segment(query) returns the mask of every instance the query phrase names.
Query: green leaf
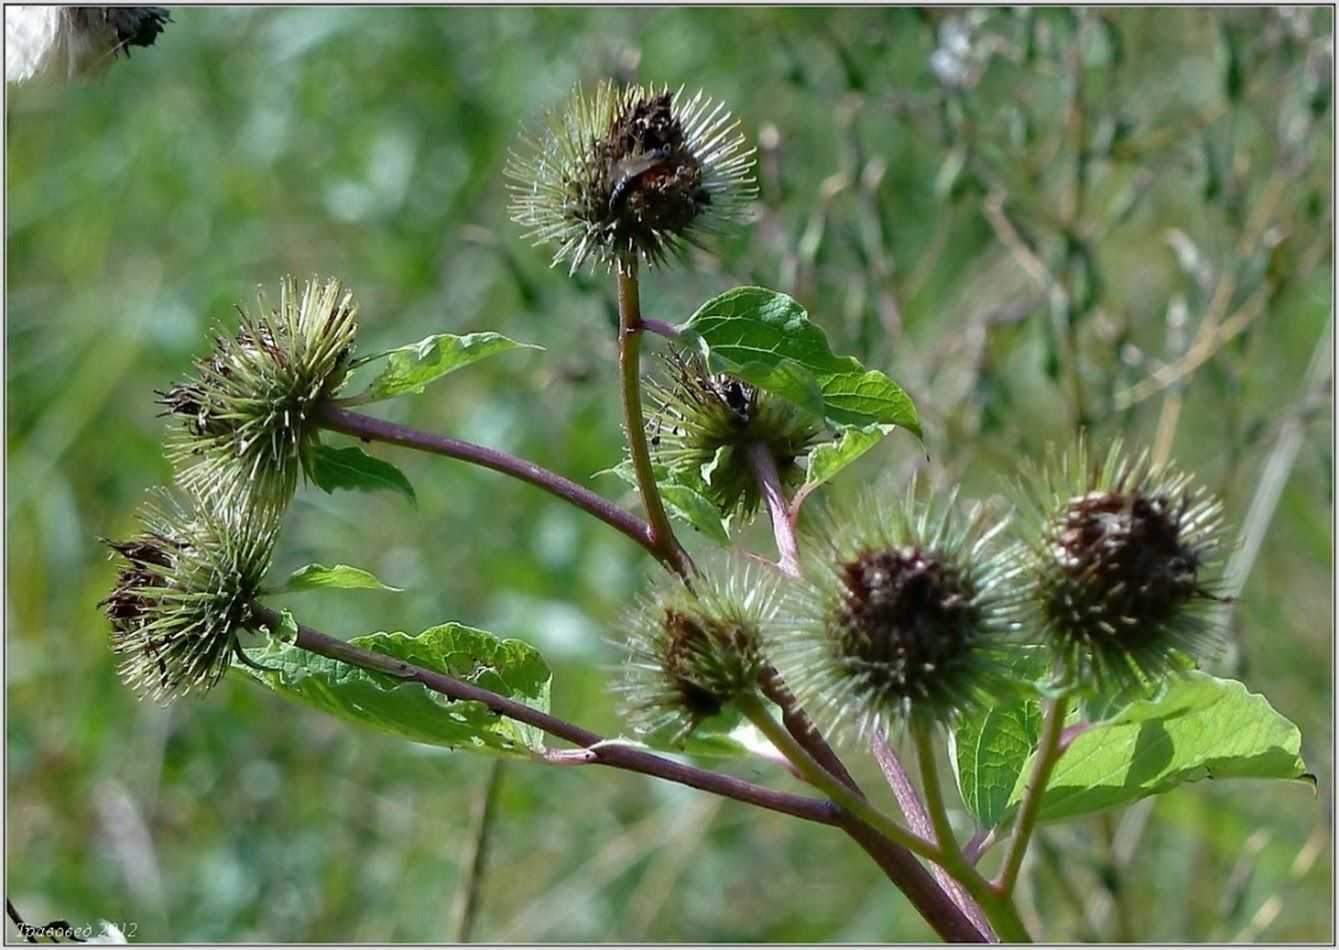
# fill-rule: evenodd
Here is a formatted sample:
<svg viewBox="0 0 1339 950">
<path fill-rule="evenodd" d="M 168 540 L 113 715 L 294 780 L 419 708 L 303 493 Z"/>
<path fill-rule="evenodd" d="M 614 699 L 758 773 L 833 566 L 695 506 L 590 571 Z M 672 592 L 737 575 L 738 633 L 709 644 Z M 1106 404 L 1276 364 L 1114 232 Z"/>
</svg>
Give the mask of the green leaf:
<svg viewBox="0 0 1339 950">
<path fill-rule="evenodd" d="M 684 334 L 697 337 L 715 369 L 735 375 L 823 416 L 834 426 L 898 425 L 921 437 L 918 417 L 910 396 L 883 373 L 865 369 L 855 358 L 834 356 L 822 329 L 811 322 L 803 308 L 790 296 L 760 287 L 738 287 L 707 301 L 682 328 Z"/>
<path fill-rule="evenodd" d="M 293 572 L 283 586 L 276 593 L 328 588 L 343 589 L 363 589 L 384 590 L 398 592 L 402 589 L 385 584 L 368 571 L 346 565 L 337 565 L 330 567 L 319 564 L 308 564 Z"/>
<path fill-rule="evenodd" d="M 1043 800 L 1040 821 L 1057 821 L 1125 805 L 1185 783 L 1214 778 L 1265 778 L 1314 781 L 1300 756 L 1300 732 L 1294 724 L 1274 710 L 1263 696 L 1248 692 L 1243 683 L 1195 672 L 1171 682 L 1158 698 L 1134 701 L 1110 719 L 1080 734 L 1058 761 Z M 1015 807 L 1023 798 L 1031 766 L 1029 761 L 1014 788 L 1008 804 Z"/>
<path fill-rule="evenodd" d="M 716 506 L 704 493 L 704 486 L 689 473 L 673 473 L 664 465 L 654 464 L 653 474 L 667 511 L 671 516 L 692 526 L 722 546 L 728 546 L 730 542 L 728 528 Z M 617 466 L 595 473 L 596 476 L 610 474 L 615 475 L 636 488 L 637 481 L 634 469 L 630 460 L 625 460 Z"/>
<path fill-rule="evenodd" d="M 1007 817 L 1011 807 L 1011 795 L 1023 770 L 1039 741 L 1043 716 L 1040 699 L 1034 697 L 1022 697 L 1012 702 L 1002 702 L 959 719 L 950 735 L 950 757 L 963 801 L 984 829 L 996 827 Z M 1037 682 L 1046 676 L 1049 666 L 1046 651 L 1039 649 L 1021 649 L 1011 656 L 1012 671 L 1022 682 Z"/>
<path fill-rule="evenodd" d="M 660 483 L 658 478 L 662 499 L 670 515 L 696 528 L 717 543 L 727 547 L 730 542 L 727 527 L 714 503 L 692 486 L 671 479 Z"/>
<path fill-rule="evenodd" d="M 1108 692 L 1092 692 L 1082 698 L 1080 705 L 1082 719 L 1090 724 L 1110 720 L 1138 700 L 1155 700 L 1163 696 L 1166 690 L 1176 682 L 1174 678 L 1152 681 L 1136 673 L 1140 684 L 1115 686 Z M 1185 654 L 1173 653 L 1174 665 L 1184 672 L 1191 672 L 1196 668 L 1193 658 Z"/>
<path fill-rule="evenodd" d="M 435 334 L 420 341 L 367 358 L 364 362 L 388 357 L 388 365 L 363 394 L 354 397 L 350 402 L 361 403 L 377 401 L 408 393 L 421 394 L 428 383 L 491 355 L 518 348 L 543 349 L 535 345 L 516 342 L 496 332 L 480 332 L 462 336 L 451 334 Z"/>
<path fill-rule="evenodd" d="M 392 464 L 368 455 L 356 446 L 340 449 L 322 445 L 316 447 L 306 474 L 327 494 L 339 489 L 367 491 L 390 490 L 403 494 L 416 505 L 416 497 L 413 487 L 405 475 Z"/>
<path fill-rule="evenodd" d="M 271 640 L 265 649 L 248 654 L 254 662 L 272 669 L 258 670 L 235 662 L 232 669 L 284 696 L 325 712 L 383 733 L 426 744 L 524 757 L 543 751 L 542 731 L 497 715 L 481 702 L 451 701 L 419 683 L 369 671 Z M 380 632 L 352 639 L 351 644 L 467 681 L 543 711 L 548 710 L 551 673 L 541 656 L 530 645 L 516 640 L 501 640 L 487 632 L 449 622 L 415 635 Z"/>
<path fill-rule="evenodd" d="M 280 621 L 277 629 L 268 630 L 270 636 L 279 642 L 286 643 L 294 642 L 299 632 L 299 626 L 293 614 L 288 609 L 281 609 L 280 614 Z"/>
<path fill-rule="evenodd" d="M 865 427 L 845 427 L 839 430 L 838 439 L 815 446 L 809 453 L 805 481 L 797 493 L 807 495 L 816 488 L 836 475 L 883 439 L 894 427 L 888 424 L 875 424 Z"/>
<path fill-rule="evenodd" d="M 713 358 L 709 356 L 716 369 L 727 372 L 750 383 L 756 387 L 780 396 L 816 416 L 825 417 L 827 413 L 822 390 L 818 379 L 811 370 L 795 360 L 784 358 L 773 364 L 764 362 L 734 363 L 723 358 Z"/>
</svg>

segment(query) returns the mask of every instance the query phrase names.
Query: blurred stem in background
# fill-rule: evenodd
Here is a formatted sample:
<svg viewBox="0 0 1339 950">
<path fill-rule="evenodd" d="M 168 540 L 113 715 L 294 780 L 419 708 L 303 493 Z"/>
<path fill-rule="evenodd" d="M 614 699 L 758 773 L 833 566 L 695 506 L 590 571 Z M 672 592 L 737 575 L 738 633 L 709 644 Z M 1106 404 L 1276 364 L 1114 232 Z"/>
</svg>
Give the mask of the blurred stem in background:
<svg viewBox="0 0 1339 950">
<path fill-rule="evenodd" d="M 473 942 L 476 920 L 481 902 L 481 896 L 487 871 L 488 855 L 497 812 L 496 804 L 504 771 L 504 762 L 496 759 L 489 768 L 487 777 L 479 792 L 470 854 L 467 864 L 468 872 L 460 894 L 456 943 L 466 944 Z"/>
</svg>

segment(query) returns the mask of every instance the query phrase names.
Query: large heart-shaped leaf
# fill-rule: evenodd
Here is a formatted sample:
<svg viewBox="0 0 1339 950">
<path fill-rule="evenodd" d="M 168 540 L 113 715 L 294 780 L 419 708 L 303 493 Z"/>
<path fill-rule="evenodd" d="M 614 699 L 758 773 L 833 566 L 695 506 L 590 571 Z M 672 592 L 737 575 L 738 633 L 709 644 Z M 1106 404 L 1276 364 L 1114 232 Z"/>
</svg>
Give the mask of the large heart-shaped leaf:
<svg viewBox="0 0 1339 950">
<path fill-rule="evenodd" d="M 449 700 L 422 685 L 342 663 L 273 639 L 265 648 L 248 654 L 255 663 L 272 669 L 260 670 L 235 662 L 233 669 L 261 683 L 281 695 L 346 720 L 410 741 L 525 758 L 544 749 L 541 730 L 497 715 L 481 702 Z M 380 632 L 352 639 L 351 644 L 461 679 L 541 710 L 548 710 L 551 673 L 544 660 L 532 646 L 517 640 L 500 640 L 488 632 L 449 622 L 414 635 Z"/>
<path fill-rule="evenodd" d="M 737 287 L 706 302 L 681 329 L 685 339 L 697 339 L 714 369 L 734 375 L 825 417 L 833 426 L 897 425 L 921 436 L 919 420 L 912 400 L 898 385 L 881 372 L 865 369 L 856 358 L 833 355 L 823 330 L 810 321 L 804 309 L 790 296 L 760 287 Z"/>
<path fill-rule="evenodd" d="M 1107 720 L 1080 734 L 1058 761 L 1045 794 L 1040 815 L 1042 821 L 1057 821 L 1124 805 L 1186 783 L 1213 778 L 1258 778 L 1314 781 L 1300 756 L 1300 732 L 1295 725 L 1272 708 L 1264 697 L 1248 692 L 1243 683 L 1194 671 L 1169 683 L 1157 698 L 1136 700 Z M 1024 795 L 1031 767 L 1029 760 L 1020 775 L 1009 799 L 1010 808 L 1017 805 Z"/>
</svg>

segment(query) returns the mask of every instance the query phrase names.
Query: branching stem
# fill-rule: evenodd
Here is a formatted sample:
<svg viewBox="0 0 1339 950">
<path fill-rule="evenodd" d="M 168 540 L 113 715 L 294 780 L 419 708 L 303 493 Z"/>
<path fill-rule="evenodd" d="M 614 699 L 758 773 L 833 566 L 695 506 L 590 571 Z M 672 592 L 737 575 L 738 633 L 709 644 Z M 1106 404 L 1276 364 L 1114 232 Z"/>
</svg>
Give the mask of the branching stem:
<svg viewBox="0 0 1339 950">
<path fill-rule="evenodd" d="M 937 844 L 943 856 L 941 866 L 964 887 L 977 903 L 1000 938 L 1009 943 L 1030 942 L 1030 937 L 1018 914 L 1010 896 L 992 885 L 966 860 L 952 830 L 939 781 L 931 729 L 914 726 L 911 731 L 917 754 L 927 808 Z"/>
<path fill-rule="evenodd" d="M 294 644 L 300 648 L 359 668 L 423 684 L 427 688 L 450 699 L 483 703 L 496 714 L 521 722 L 593 752 L 592 763 L 653 776 L 821 824 L 834 825 L 838 823 L 837 809 L 829 802 L 771 790 L 737 778 L 679 763 L 634 747 L 606 741 L 599 734 L 535 708 L 458 679 L 347 643 L 299 623 Z M 278 632 L 283 626 L 279 613 L 256 603 L 253 610 L 254 623 Z"/>
<path fill-rule="evenodd" d="M 758 696 L 744 695 L 737 700 L 741 712 L 797 767 L 808 782 L 821 791 L 842 808 L 852 813 L 901 846 L 925 859 L 941 863 L 943 858 L 936 846 L 912 833 L 865 800 L 860 794 L 831 774 L 814 759 L 769 712 Z"/>
<path fill-rule="evenodd" d="M 746 695 L 736 700 L 741 712 L 796 766 L 807 781 L 823 792 L 842 809 L 907 851 L 941 866 L 945 866 L 945 857 L 937 846 L 914 834 L 868 802 L 859 792 L 829 772 L 808 753 L 783 725 L 777 722 L 756 695 Z M 1020 923 L 1014 926 L 1010 919 L 1017 921 L 1011 904 L 996 894 L 987 882 L 982 879 L 983 893 L 977 901 L 990 900 L 994 906 L 985 908 L 985 912 L 997 931 L 1007 940 L 1024 942 L 1029 938 Z M 950 896 L 925 875 L 937 895 L 935 902 L 941 912 L 946 904 L 955 916 L 961 917 L 980 940 L 987 940 L 953 902 Z"/>
<path fill-rule="evenodd" d="M 926 838 L 935 834 L 935 827 L 925 806 L 910 777 L 882 731 L 876 731 L 871 744 L 873 754 L 913 833 Z M 932 865 L 933 877 L 978 928 L 989 934 L 993 933 L 983 910 L 973 899 L 966 888 L 940 865 Z"/>
<path fill-rule="evenodd" d="M 663 337 L 670 340 L 678 340 L 682 333 L 677 326 L 665 321 L 647 318 L 642 318 L 641 327 L 646 331 Z"/>
<path fill-rule="evenodd" d="M 1068 697 L 1062 696 L 1051 701 L 1045 719 L 1032 774 L 1023 800 L 998 883 L 998 887 L 1006 896 L 1013 893 L 1030 838 L 1036 824 L 1045 790 L 1062 749 L 1061 742 L 1064 731 L 1064 721 L 1068 707 Z"/>
<path fill-rule="evenodd" d="M 844 831 L 864 849 L 941 937 L 948 942 L 990 942 L 992 936 L 976 908 L 966 908 L 916 858 L 908 849 L 888 838 L 854 813 L 841 809 L 839 822 Z M 863 797 L 859 786 L 789 689 L 778 670 L 768 665 L 758 679 L 763 695 L 779 706 L 784 727 L 794 741 L 831 775 L 857 795 Z M 805 775 L 792 763 L 800 778 Z"/>
<path fill-rule="evenodd" d="M 978 908 L 965 906 L 971 902 L 964 894 L 955 897 L 936 873 L 932 877 L 907 848 L 887 838 L 855 814 L 843 809 L 843 829 L 869 853 L 892 881 L 945 940 L 953 942 L 988 942 L 991 935 Z M 835 779 L 863 798 L 863 794 L 848 770 L 785 683 L 780 672 L 768 664 L 758 679 L 762 694 L 778 706 L 782 714 L 782 723 L 792 739 Z M 780 556 L 779 569 L 793 577 L 799 576 L 798 542 L 794 529 L 795 510 L 787 503 L 773 456 L 764 444 L 758 443 L 749 447 L 747 459 L 767 503 Z"/>
<path fill-rule="evenodd" d="M 357 413 L 326 402 L 317 409 L 315 419 L 322 427 L 368 441 L 376 441 L 414 449 L 463 461 L 503 473 L 540 488 L 583 510 L 620 531 L 654 555 L 663 559 L 662 551 L 654 542 L 650 526 L 639 518 L 606 499 L 563 476 L 510 454 L 465 441 L 423 432 L 409 427 Z"/>
</svg>

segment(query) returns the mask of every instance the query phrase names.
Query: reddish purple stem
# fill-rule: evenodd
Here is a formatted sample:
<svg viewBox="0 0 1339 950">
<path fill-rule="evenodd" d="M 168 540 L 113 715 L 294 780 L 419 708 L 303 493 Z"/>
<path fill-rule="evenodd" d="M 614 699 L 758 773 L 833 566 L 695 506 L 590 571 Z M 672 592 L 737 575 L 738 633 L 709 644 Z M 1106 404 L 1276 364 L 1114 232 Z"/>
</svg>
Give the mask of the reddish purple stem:
<svg viewBox="0 0 1339 950">
<path fill-rule="evenodd" d="M 388 655 L 371 652 L 298 623 L 295 646 L 349 665 L 418 683 L 450 699 L 479 702 L 497 714 L 532 726 L 583 748 L 588 755 L 557 755 L 564 764 L 598 764 L 657 777 L 821 824 L 839 824 L 839 809 L 830 802 L 771 790 L 732 776 L 699 769 L 629 746 L 607 742 L 599 734 L 519 702 L 458 679 L 408 663 Z M 279 613 L 257 604 L 252 612 L 257 624 L 278 632 L 283 626 Z"/>
<path fill-rule="evenodd" d="M 935 840 L 933 824 L 908 773 L 881 731 L 876 731 L 871 744 L 873 754 L 913 833 L 927 840 Z M 982 932 L 993 936 L 993 931 L 984 913 L 963 887 L 938 865 L 931 864 L 931 870 L 937 882 L 952 898 L 954 902 Z"/>
<path fill-rule="evenodd" d="M 377 441 L 415 449 L 471 463 L 506 474 L 542 489 L 578 507 L 620 531 L 654 555 L 663 559 L 663 554 L 654 543 L 647 523 L 613 503 L 565 477 L 523 459 L 476 444 L 433 434 L 347 410 L 327 402 L 317 409 L 315 419 L 323 427 L 368 441 Z"/>
<path fill-rule="evenodd" d="M 662 320 L 642 318 L 640 328 L 671 340 L 678 340 L 682 332 L 677 326 Z"/>
<path fill-rule="evenodd" d="M 761 490 L 769 512 L 779 556 L 779 568 L 790 577 L 798 577 L 800 573 L 798 544 L 778 470 L 770 449 L 766 444 L 761 442 L 749 445 L 747 452 L 748 461 Z"/>
</svg>

